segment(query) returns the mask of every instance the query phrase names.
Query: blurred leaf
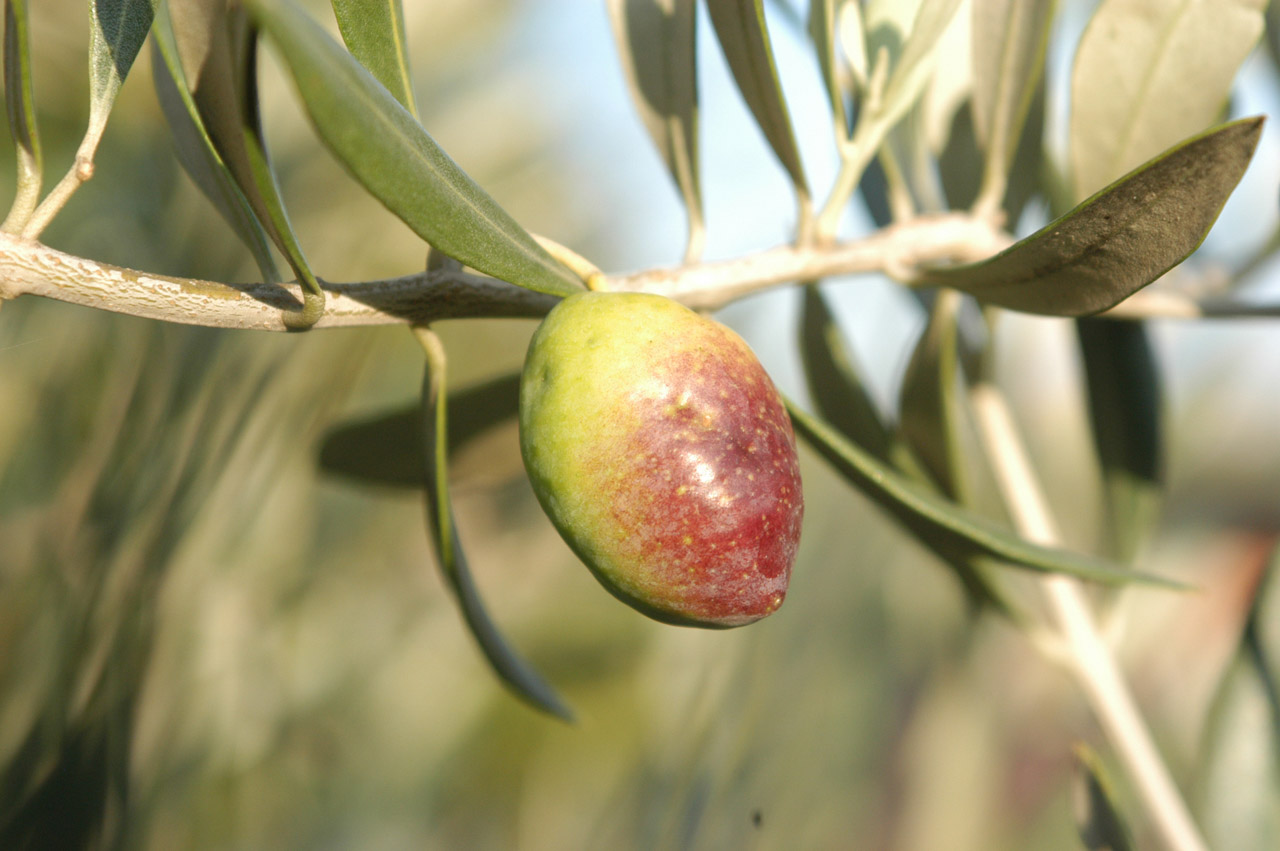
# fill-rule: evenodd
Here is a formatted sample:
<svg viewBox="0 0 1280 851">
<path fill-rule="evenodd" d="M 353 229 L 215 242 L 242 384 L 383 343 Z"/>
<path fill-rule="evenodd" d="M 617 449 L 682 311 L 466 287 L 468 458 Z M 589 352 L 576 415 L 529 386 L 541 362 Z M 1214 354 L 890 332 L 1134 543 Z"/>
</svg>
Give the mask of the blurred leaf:
<svg viewBox="0 0 1280 851">
<path fill-rule="evenodd" d="M 416 118 L 417 112 L 413 92 L 403 11 L 401 0 L 332 0 L 332 5 L 342 38 L 351 54 Z"/>
<path fill-rule="evenodd" d="M 30 30 L 26 0 L 4 0 L 4 62 L 5 96 L 10 136 L 14 143 L 17 159 L 17 186 L 11 209 L 0 228 L 7 232 L 18 232 L 30 217 L 39 200 L 43 175 L 43 157 L 36 120 L 34 86 L 31 69 Z"/>
<path fill-rule="evenodd" d="M 1076 771 L 1073 783 L 1073 808 L 1077 830 L 1087 851 L 1129 851 L 1133 846 L 1130 833 L 1115 801 L 1114 787 L 1099 756 L 1085 743 L 1077 743 L 1074 748 Z"/>
<path fill-rule="evenodd" d="M 619 52 L 636 108 L 679 190 L 688 214 L 689 231 L 686 261 L 700 257 L 705 230 L 698 161 L 698 104 L 696 38 L 696 0 L 609 0 L 609 8 Z"/>
<path fill-rule="evenodd" d="M 1189 0 L 1155 3 L 1144 0 L 1102 0 L 1082 35 L 1073 66 L 1069 144 L 1075 198 L 1083 198 L 1174 143 L 1220 119 L 1238 69 L 1262 33 L 1265 0 Z"/>
<path fill-rule="evenodd" d="M 1266 43 L 1269 53 L 1276 68 L 1280 70 L 1280 5 L 1273 0 L 1267 5 L 1265 19 L 1265 29 Z"/>
<path fill-rule="evenodd" d="M 324 295 L 294 234 L 267 155 L 258 108 L 257 89 L 257 32 L 238 7 L 230 10 L 226 0 L 168 0 L 177 56 L 201 122 L 219 157 L 265 231 L 286 258 L 303 289 L 304 305 L 301 311 L 288 311 L 289 323 L 300 328 L 312 325 L 323 311 Z"/>
<path fill-rule="evenodd" d="M 1135 322 L 1116 322 L 1103 319 L 1081 319 L 1076 324 L 1083 360 L 1091 429 L 1106 488 L 1107 521 L 1112 539 L 1111 554 L 1121 562 L 1130 563 L 1155 520 L 1163 481 L 1163 446 L 1161 422 L 1161 379 L 1145 325 Z"/>
<path fill-rule="evenodd" d="M 448 477 L 448 434 L 445 354 L 438 338 L 428 329 L 419 327 L 414 330 L 427 353 L 427 364 L 423 383 L 421 416 L 423 469 L 428 512 L 428 525 L 437 562 L 461 610 L 467 625 L 493 670 L 517 695 L 537 708 L 568 721 L 572 721 L 572 712 L 536 671 L 513 652 L 487 614 L 472 577 L 461 545 L 452 513 Z"/>
<path fill-rule="evenodd" d="M 290 0 L 252 0 L 248 5 L 278 48 L 293 77 L 307 111 L 323 141 L 359 182 L 431 246 L 482 272 L 523 287 L 553 295 L 566 296 L 583 289 L 578 277 L 554 259 L 503 209 L 447 156 L 415 120 L 371 75 Z"/>
<path fill-rule="evenodd" d="M 975 264 L 923 270 L 922 281 L 960 289 L 989 304 L 1032 313 L 1065 316 L 1087 315 L 1110 308 L 1175 266 L 1199 246 L 1246 169 L 1261 132 L 1262 118 L 1251 118 L 1229 123 L 1182 143 L 1121 179 L 1062 217 L 994 257 Z"/>
<path fill-rule="evenodd" d="M 936 48 L 959 7 L 961 0 L 922 0 L 919 4 L 910 32 L 896 57 L 881 99 L 874 113 L 878 120 L 891 127 L 912 107 L 923 91 L 931 76 L 937 55 Z M 884 3 L 873 3 L 867 12 L 868 41 L 873 63 L 877 54 L 877 32 L 884 29 L 873 22 L 872 9 Z"/>
<path fill-rule="evenodd" d="M 836 13 L 838 0 L 810 0 L 808 16 L 808 30 L 815 46 L 816 56 L 836 125 L 844 133 L 848 133 L 848 118 L 845 94 L 840 82 L 840 62 L 836 44 Z M 852 14 L 857 15 L 857 3 L 849 3 L 856 9 Z M 861 72 L 865 77 L 865 67 Z"/>
<path fill-rule="evenodd" d="M 950 502 L 938 497 L 901 475 L 843 437 L 830 426 L 799 408 L 787 399 L 787 406 L 798 435 L 810 443 L 840 474 L 918 537 L 944 538 L 955 551 L 966 551 L 999 559 L 1013 566 L 1041 572 L 1060 573 L 1104 583 L 1143 582 L 1170 587 L 1178 586 L 1162 578 L 1118 569 L 1103 561 L 1084 555 L 1034 545 Z"/>
<path fill-rule="evenodd" d="M 182 71 L 168 10 L 169 3 L 160 7 L 153 29 L 152 48 L 152 68 L 157 97 L 170 129 L 180 163 L 252 253 L 266 281 L 273 282 L 279 278 L 266 233 L 206 131 Z"/>
<path fill-rule="evenodd" d="M 860 90 L 866 86 L 870 71 L 867 53 L 867 41 L 860 2 L 843 1 L 838 10 L 836 24 L 838 40 L 849 63 L 856 84 Z"/>
<path fill-rule="evenodd" d="M 908 442 L 944 495 L 961 504 L 966 504 L 960 433 L 960 402 L 957 395 L 960 378 L 956 319 L 959 306 L 959 293 L 943 290 L 934 301 L 927 324 L 918 340 L 904 375 L 900 395 L 900 427 Z"/>
<path fill-rule="evenodd" d="M 368 484 L 385 485 L 418 489 L 422 486 L 422 427 L 420 404 L 406 408 L 341 424 L 327 432 L 319 451 L 318 464 L 323 471 Z M 512 373 L 464 389 L 449 391 L 446 430 L 450 458 L 481 433 L 505 422 L 513 422 L 517 416 L 520 374 Z"/>
<path fill-rule="evenodd" d="M 90 127 L 104 126 L 117 94 L 136 58 L 151 26 L 159 0 L 90 0 L 91 29 L 90 34 Z"/>
<path fill-rule="evenodd" d="M 944 146 L 938 156 L 939 175 L 948 204 L 953 209 L 967 209 L 976 200 L 980 186 L 982 167 L 982 157 L 977 145 L 971 103 L 965 103 L 958 109 L 953 117 Z"/>
<path fill-rule="evenodd" d="M 920 103 L 922 133 L 927 150 L 936 157 L 945 147 L 955 114 L 971 97 L 973 87 L 972 26 L 972 0 L 961 0 L 961 4 L 939 41 L 935 51 L 934 69 Z"/>
<path fill-rule="evenodd" d="M 1020 133 L 1013 161 L 1009 169 L 1004 196 L 1004 210 L 1006 226 L 1011 229 L 1016 226 L 1027 204 L 1035 197 L 1048 194 L 1043 187 L 1046 169 L 1044 146 L 1046 91 L 1044 75 L 1041 75 Z"/>
<path fill-rule="evenodd" d="M 707 0 L 707 7 L 718 39 L 738 88 L 775 154 L 790 176 L 803 206 L 810 196 L 808 187 L 769 40 L 763 10 L 763 0 Z"/>
<path fill-rule="evenodd" d="M 974 0 L 973 52 L 974 85 L 973 94 L 974 123 L 978 141 L 986 154 L 984 184 L 1002 195 L 1007 173 L 1012 165 L 1023 123 L 1042 76 L 1054 0 Z M 1002 198 L 993 197 L 986 200 L 993 206 Z"/>
</svg>

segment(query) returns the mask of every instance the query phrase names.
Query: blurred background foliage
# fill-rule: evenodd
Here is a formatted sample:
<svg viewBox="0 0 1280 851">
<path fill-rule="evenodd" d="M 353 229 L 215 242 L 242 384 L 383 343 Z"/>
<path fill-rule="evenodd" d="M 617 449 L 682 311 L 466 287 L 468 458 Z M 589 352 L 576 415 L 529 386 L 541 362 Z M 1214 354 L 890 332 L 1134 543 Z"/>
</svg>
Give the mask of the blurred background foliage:
<svg viewBox="0 0 1280 851">
<path fill-rule="evenodd" d="M 1073 686 L 1003 622 L 970 620 L 954 577 L 807 453 L 803 458 L 808 512 L 787 606 L 752 629 L 713 633 L 652 624 L 603 593 L 544 520 L 521 473 L 514 427 L 499 427 L 465 449 L 453 473 L 461 534 L 496 621 L 575 707 L 574 726 L 532 712 L 491 677 L 429 560 L 420 492 L 353 485 L 317 469 L 323 435 L 347 422 L 413 404 L 422 356 L 404 328 L 277 335 L 168 326 L 25 298 L 0 309 L 0 809 L 4 847 L 257 848 L 702 848 L 1065 849 L 1079 847 L 1071 818 L 1072 743 L 1100 738 Z M 1160 533 L 1138 562 L 1197 585 L 1199 593 L 1127 591 L 1110 607 L 1120 652 L 1165 751 L 1211 834 L 1225 848 L 1262 848 L 1276 819 L 1276 759 L 1258 759 L 1269 734 L 1264 690 L 1237 649 L 1279 522 L 1275 328 L 1269 323 L 1153 327 L 1168 386 L 1170 488 Z M 614 270 L 675 263 L 683 247 L 683 215 L 628 101 L 603 5 L 504 0 L 437 0 L 405 4 L 421 114 L 432 135 L 521 222 Z M 63 251 L 150 271 L 227 280 L 253 279 L 252 259 L 178 168 L 151 88 L 145 50 L 118 103 L 92 179 L 44 236 Z M 320 148 L 269 57 L 263 106 L 285 195 L 313 267 L 328 280 L 376 279 L 421 268 L 424 246 L 356 186 Z M 1088 441 L 1069 329 L 1062 321 L 1011 317 L 1001 325 L 1001 367 L 1071 545 L 1097 550 L 1100 486 Z M 786 186 L 710 47 L 703 71 L 704 178 L 712 258 L 785 241 L 793 211 Z M 43 0 L 31 8 L 39 116 L 51 174 L 69 164 L 85 118 L 83 1 Z M 827 290 L 883 401 L 891 396 L 924 318 L 915 302 L 885 282 L 864 279 Z M 797 125 L 817 186 L 832 169 L 821 88 L 802 32 L 773 3 L 774 39 Z M 456 387 L 504 374 L 519 365 L 533 322 L 472 321 L 441 325 Z M 795 292 L 757 296 L 724 311 L 788 390 L 799 392 Z M 1274 197 L 1262 198 L 1248 178 L 1208 247 L 1228 270 L 1241 252 L 1232 222 L 1275 222 Z M 1275 100 L 1275 72 L 1261 52 L 1246 66 L 1246 107 Z M 1253 621 L 1259 645 L 1280 653 L 1275 601 Z M 1256 160 L 1274 178 L 1277 144 L 1271 127 Z M 1069 62 L 1074 13 L 1052 47 Z M 1275 297 L 1280 281 L 1263 270 L 1253 291 Z M 1050 60 L 1049 115 L 1064 62 Z"/>
</svg>

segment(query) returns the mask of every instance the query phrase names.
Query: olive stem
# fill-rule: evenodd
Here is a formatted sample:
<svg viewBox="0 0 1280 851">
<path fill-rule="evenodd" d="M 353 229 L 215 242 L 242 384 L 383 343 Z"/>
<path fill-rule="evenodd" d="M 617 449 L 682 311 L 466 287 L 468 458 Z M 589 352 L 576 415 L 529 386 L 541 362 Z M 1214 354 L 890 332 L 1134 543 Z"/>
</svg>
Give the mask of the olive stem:
<svg viewBox="0 0 1280 851">
<path fill-rule="evenodd" d="M 1066 667 L 1077 680 L 1098 721 L 1124 765 L 1164 847 L 1178 851 L 1205 851 L 1207 846 L 1158 751 L 1115 658 L 1101 634 L 1079 581 L 1066 576 L 1052 575 L 1039 580 L 1054 626 L 1060 632 Z M 971 398 L 983 443 L 991 459 L 999 487 L 1005 497 L 1020 533 L 1030 541 L 1051 547 L 1061 543 L 1057 527 L 1005 397 L 995 385 L 983 381 L 972 388 Z"/>
</svg>

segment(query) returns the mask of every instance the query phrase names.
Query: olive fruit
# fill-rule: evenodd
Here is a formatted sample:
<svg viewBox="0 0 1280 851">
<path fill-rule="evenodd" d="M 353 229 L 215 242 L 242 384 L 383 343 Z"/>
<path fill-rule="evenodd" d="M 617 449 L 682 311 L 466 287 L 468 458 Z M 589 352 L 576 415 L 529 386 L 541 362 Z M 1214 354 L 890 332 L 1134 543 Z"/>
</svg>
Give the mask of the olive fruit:
<svg viewBox="0 0 1280 851">
<path fill-rule="evenodd" d="M 532 337 L 521 380 L 519 421 L 522 456 L 537 498 L 563 538 L 611 593 L 642 612 L 665 623 L 730 628 L 752 622 L 775 611 L 784 600 L 799 539 L 803 502 L 794 434 L 779 394 L 753 352 L 735 332 L 667 298 L 658 295 L 592 292 L 570 296 L 555 307 Z"/>
</svg>

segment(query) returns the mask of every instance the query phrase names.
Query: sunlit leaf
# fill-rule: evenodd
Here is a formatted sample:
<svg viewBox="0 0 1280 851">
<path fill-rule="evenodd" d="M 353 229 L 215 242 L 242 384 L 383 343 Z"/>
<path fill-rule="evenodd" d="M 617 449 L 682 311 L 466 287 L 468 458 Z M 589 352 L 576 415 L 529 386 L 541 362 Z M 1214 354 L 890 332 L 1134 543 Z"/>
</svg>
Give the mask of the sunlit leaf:
<svg viewBox="0 0 1280 851">
<path fill-rule="evenodd" d="M 1104 583 L 1144 582 L 1171 587 L 1179 587 L 1161 578 L 1118 569 L 1106 562 L 1084 555 L 1034 545 L 954 504 L 935 495 L 909 480 L 845 438 L 828 425 L 788 400 L 787 406 L 798 436 L 805 440 L 854 486 L 917 536 L 929 535 L 948 539 L 956 549 L 996 558 L 1012 566 L 1043 572 L 1060 573 Z"/>
<path fill-rule="evenodd" d="M 920 102 L 920 121 L 926 149 L 935 157 L 944 149 L 956 113 L 971 97 L 973 87 L 972 30 L 973 15 L 970 0 L 961 0 L 961 4 L 940 39 L 935 50 L 934 69 Z"/>
<path fill-rule="evenodd" d="M 880 45 L 884 45 L 893 63 L 883 94 L 874 112 L 881 123 L 892 126 L 917 102 L 931 76 L 937 56 L 936 48 L 958 10 L 961 0 L 921 0 L 905 41 L 900 46 L 900 52 L 893 50 L 892 34 L 887 43 L 878 40 L 877 35 L 886 31 L 876 21 L 872 14 L 876 7 L 886 5 L 882 3 L 869 5 L 866 16 L 870 57 L 874 63 Z M 890 3 L 895 8 L 903 4 Z"/>
<path fill-rule="evenodd" d="M 1263 12 L 1268 0 L 1184 0 L 1180 2 L 1151 2 L 1147 0 L 1102 0 L 1082 35 L 1072 73 L 1069 149 L 1075 197 L 1082 199 L 1177 141 L 1208 126 L 1220 119 L 1238 69 L 1263 31 Z"/>
<path fill-rule="evenodd" d="M 966 291 L 985 303 L 1032 313 L 1065 316 L 1089 315 L 1112 307 L 1182 261 L 1200 244 L 1247 167 L 1261 132 L 1262 118 L 1253 118 L 1229 123 L 1180 144 L 1111 185 L 1070 212 L 991 259 L 973 264 L 924 270 L 923 281 Z"/>
<path fill-rule="evenodd" d="M 292 75 L 304 105 L 322 140 L 364 187 L 433 247 L 484 273 L 538 292 L 566 296 L 583 289 L 578 277 L 555 260 L 436 144 L 420 125 L 363 67 L 290 0 L 252 0 L 250 9 L 273 40 Z"/>
<path fill-rule="evenodd" d="M 279 277 L 266 234 L 206 131 L 179 62 L 167 4 L 160 7 L 153 29 L 152 71 L 158 100 L 170 128 L 180 163 L 198 186 L 253 254 L 266 281 L 277 281 Z"/>
<path fill-rule="evenodd" d="M 838 40 L 849 63 L 855 82 L 859 88 L 865 87 L 870 71 L 867 50 L 866 36 L 860 2 L 849 2 L 842 2 L 837 13 L 836 26 Z"/>
<path fill-rule="evenodd" d="M 698 162 L 698 103 L 696 37 L 696 0 L 608 0 L 619 52 L 636 107 L 681 194 L 689 219 L 689 234 L 686 260 L 694 260 L 700 256 L 704 235 L 704 222 Z"/>
<path fill-rule="evenodd" d="M 781 163 L 788 173 L 803 204 L 809 197 L 809 190 L 777 71 L 765 23 L 762 0 L 707 0 L 707 7 L 718 39 L 738 88 L 761 130 Z"/>
<path fill-rule="evenodd" d="M 416 118 L 417 111 L 414 99 L 402 3 L 398 0 L 332 0 L 332 5 L 342 38 L 352 55 Z"/>
<path fill-rule="evenodd" d="M 1129 851 L 1133 846 L 1130 832 L 1115 802 L 1114 787 L 1099 756 L 1085 744 L 1079 742 L 1074 749 L 1076 772 L 1073 784 L 1073 806 L 1076 828 L 1087 851 Z"/>
<path fill-rule="evenodd" d="M 1102 319 L 1080 319 L 1076 325 L 1082 353 L 1091 429 L 1105 484 L 1108 526 L 1112 540 L 1112 554 L 1121 562 L 1131 562 L 1156 517 L 1163 478 L 1163 454 L 1161 420 L 1161 379 L 1145 325 L 1133 322 L 1115 322 Z"/>
<path fill-rule="evenodd" d="M 840 81 L 840 55 L 837 49 L 837 5 L 837 0 L 811 0 L 808 15 L 808 28 L 815 47 L 816 56 L 836 125 L 844 133 L 848 133 L 848 119 L 845 93 Z M 856 7 L 857 3 L 847 4 Z"/>
<path fill-rule="evenodd" d="M 1012 164 L 1022 126 L 1042 75 L 1054 0 L 973 0 L 973 66 L 974 74 L 973 105 L 974 123 L 979 143 L 986 153 L 985 182 L 990 192 L 1003 191 L 1006 174 Z M 996 205 L 1002 198 L 990 197 L 989 202 Z"/>
<path fill-rule="evenodd" d="M 328 432 L 320 448 L 318 462 L 323 471 L 363 483 L 416 489 L 422 487 L 422 426 L 420 405 L 415 405 L 341 424 Z M 448 393 L 447 428 L 448 451 L 451 458 L 475 438 L 504 423 L 514 422 L 517 415 L 520 375 L 515 373 Z"/>
<path fill-rule="evenodd" d="M 26 0 L 4 0 L 4 69 L 6 106 L 10 136 L 14 144 L 17 158 L 17 183 L 14 201 L 1 229 L 7 232 L 19 232 L 37 205 L 41 191 L 43 174 L 43 157 L 36 119 L 30 48 L 30 29 Z"/>
<path fill-rule="evenodd" d="M 150 29 L 159 0 L 89 0 L 91 24 L 90 37 L 90 127 L 104 125 L 118 92 L 135 60 Z"/>
<path fill-rule="evenodd" d="M 443 348 L 435 334 L 424 328 L 414 329 L 428 354 L 422 394 L 422 453 L 429 530 L 436 560 L 461 610 L 467 625 L 495 673 L 520 697 L 539 709 L 566 720 L 572 720 L 572 712 L 540 675 L 511 649 L 487 614 L 463 552 L 454 520 L 449 493 L 446 376 L 446 363 Z"/>
</svg>

